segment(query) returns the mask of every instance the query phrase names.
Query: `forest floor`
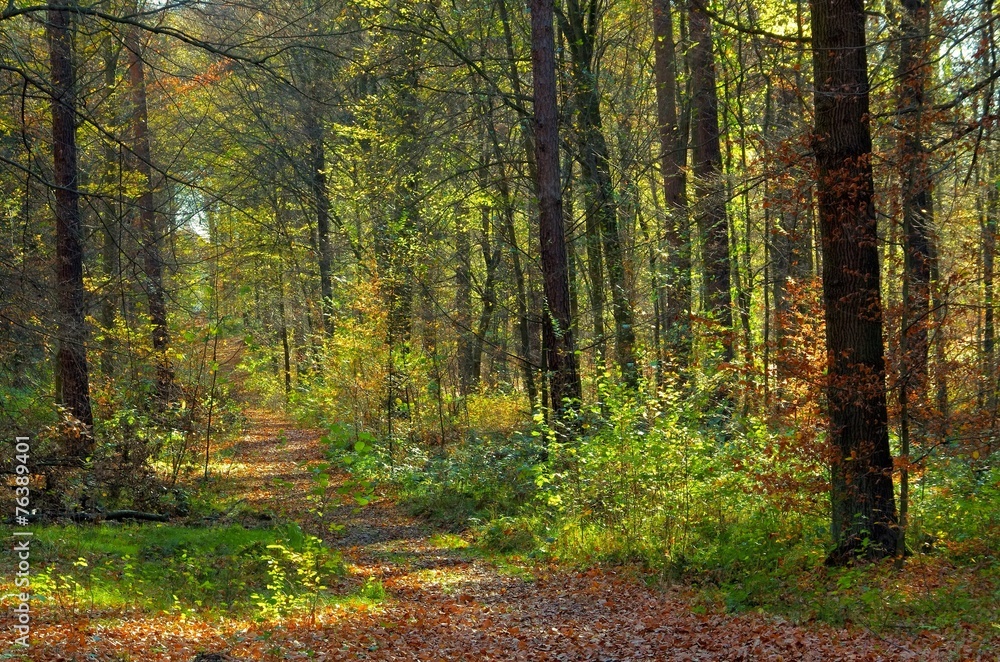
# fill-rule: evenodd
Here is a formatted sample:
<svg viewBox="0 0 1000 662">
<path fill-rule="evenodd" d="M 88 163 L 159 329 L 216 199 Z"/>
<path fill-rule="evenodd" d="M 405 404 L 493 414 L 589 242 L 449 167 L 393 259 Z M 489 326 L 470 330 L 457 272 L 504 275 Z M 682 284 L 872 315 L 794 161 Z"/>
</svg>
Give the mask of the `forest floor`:
<svg viewBox="0 0 1000 662">
<path fill-rule="evenodd" d="M 639 573 L 625 568 L 581 571 L 543 564 L 517 563 L 465 549 L 459 538 L 440 534 L 407 515 L 385 493 L 364 507 L 341 505 L 315 515 L 313 467 L 324 460 L 319 431 L 298 428 L 271 414 L 256 414 L 249 431 L 229 449 L 219 482 L 222 491 L 275 521 L 297 521 L 309 532 L 340 523 L 342 530 L 323 536 L 342 551 L 348 571 L 340 590 L 366 583 L 380 583 L 385 595 L 376 601 L 322 607 L 314 616 L 265 622 L 193 615 L 78 610 L 72 615 L 41 612 L 32 624 L 32 647 L 26 651 L 13 645 L 13 615 L 8 611 L 0 621 L 0 659 L 63 660 L 193 660 L 201 653 L 204 660 L 611 660 L 973 660 L 972 650 L 928 632 L 905 639 L 882 636 L 862 629 L 838 629 L 823 625 L 797 626 L 770 615 L 705 613 L 685 587 L 647 586 Z M 340 474 L 329 489 L 347 479 Z"/>
</svg>

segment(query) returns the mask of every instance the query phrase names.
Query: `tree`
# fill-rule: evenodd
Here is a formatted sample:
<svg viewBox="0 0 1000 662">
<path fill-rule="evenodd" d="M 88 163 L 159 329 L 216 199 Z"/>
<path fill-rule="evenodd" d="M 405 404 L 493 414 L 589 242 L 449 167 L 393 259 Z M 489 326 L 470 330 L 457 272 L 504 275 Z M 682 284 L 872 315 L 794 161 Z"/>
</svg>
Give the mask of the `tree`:
<svg viewBox="0 0 1000 662">
<path fill-rule="evenodd" d="M 697 193 L 696 214 L 701 240 L 703 308 L 716 325 L 715 337 L 721 342 L 723 358 L 728 362 L 733 356 L 732 337 L 732 316 L 731 269 L 729 249 L 729 223 L 726 208 L 725 186 L 722 180 L 722 155 L 720 143 L 718 104 L 711 22 L 702 0 L 689 0 L 688 15 L 692 45 L 689 56 L 693 92 L 692 103 L 692 133 L 693 169 Z"/>
<path fill-rule="evenodd" d="M 53 193 L 55 200 L 56 240 L 56 292 L 58 316 L 58 348 L 56 362 L 57 399 L 89 430 L 68 450 L 71 455 L 78 458 L 85 457 L 92 448 L 93 439 L 89 432 L 94 423 L 89 390 L 89 376 L 86 345 L 87 333 L 85 318 L 83 274 L 83 231 L 79 205 L 79 177 L 76 132 L 77 96 L 71 20 L 72 8 L 70 0 L 56 0 L 47 12 L 46 32 L 48 41 L 52 83 L 51 106 L 53 150 Z"/>
<path fill-rule="evenodd" d="M 995 313 L 995 255 L 997 247 L 998 219 L 1000 212 L 1000 192 L 997 187 L 998 170 L 995 157 L 990 157 L 986 186 L 986 203 L 981 225 L 983 277 L 983 339 L 982 343 L 983 365 L 982 404 L 992 413 L 991 420 L 996 422 L 1000 383 L 997 376 Z"/>
<path fill-rule="evenodd" d="M 929 164 L 929 155 L 924 145 L 926 118 L 925 100 L 930 74 L 929 47 L 930 0 L 908 0 L 902 4 L 900 56 L 898 71 L 899 85 L 898 111 L 902 130 L 899 152 L 904 258 L 900 348 L 901 362 L 899 380 L 901 465 L 900 480 L 900 527 L 896 553 L 902 557 L 905 549 L 908 503 L 908 468 L 911 440 L 919 443 L 923 438 L 926 425 L 928 364 L 928 327 L 931 299 L 930 293 L 932 266 L 933 181 Z M 917 423 L 915 431 L 911 423 Z"/>
<path fill-rule="evenodd" d="M 572 328 L 566 245 L 562 210 L 555 66 L 552 0 L 531 0 L 531 32 L 534 99 L 534 122 L 535 158 L 537 170 L 536 183 L 539 212 L 539 235 L 545 298 L 545 309 L 543 319 L 543 334 L 549 372 L 552 407 L 564 419 L 582 395 Z"/>
<path fill-rule="evenodd" d="M 565 11 L 560 13 L 561 24 L 571 57 L 573 93 L 573 105 L 576 115 L 576 139 L 584 186 L 586 206 L 586 226 L 592 290 L 594 298 L 595 340 L 602 342 L 599 336 L 603 326 L 603 282 L 598 254 L 602 254 L 609 281 L 615 327 L 616 355 L 624 382 L 631 388 L 637 388 L 639 372 L 635 348 L 634 316 L 626 279 L 626 267 L 619 226 L 619 212 L 611 176 L 609 151 L 603 129 L 596 66 L 597 55 L 596 40 L 600 22 L 600 13 L 597 0 L 568 0 Z"/>
<path fill-rule="evenodd" d="M 893 553 L 896 545 L 896 514 L 888 433 L 879 263 L 873 184 L 864 0 L 811 0 L 813 50 L 815 122 L 813 140 L 817 169 L 817 196 L 823 259 L 823 292 L 829 365 L 827 391 L 830 422 L 829 437 L 834 454 L 832 462 L 832 532 L 836 546 L 827 561 L 842 564 L 858 554 L 873 559 Z"/>
<path fill-rule="evenodd" d="M 658 277 L 659 287 L 656 297 L 660 315 L 657 330 L 665 339 L 664 357 L 657 357 L 658 361 L 666 361 L 671 372 L 680 377 L 688 367 L 692 341 L 690 323 L 691 276 L 690 233 L 686 205 L 686 188 L 687 136 L 681 130 L 677 109 L 677 67 L 670 0 L 653 0 L 653 17 L 657 116 L 660 144 L 660 163 L 665 203 L 664 234 L 667 252 L 665 273 Z"/>
<path fill-rule="evenodd" d="M 154 199 L 154 187 L 149 131 L 145 76 L 142 57 L 141 34 L 139 28 L 130 28 L 125 39 L 125 45 L 128 52 L 128 69 L 131 103 L 134 167 L 140 176 L 140 193 L 136 201 L 138 211 L 140 246 L 142 257 L 142 288 L 145 292 L 152 329 L 152 347 L 156 364 L 156 393 L 161 404 L 169 400 L 171 388 L 174 377 L 168 354 L 169 336 L 163 278 L 163 268 L 160 247 L 164 234 Z"/>
<path fill-rule="evenodd" d="M 333 74 L 321 59 L 322 54 L 309 50 L 295 53 L 294 65 L 301 89 L 295 91 L 300 100 L 304 135 L 306 139 L 308 153 L 306 159 L 305 170 L 316 220 L 316 250 L 320 281 L 320 306 L 323 328 L 327 335 L 331 335 L 334 329 L 333 284 L 332 264 L 333 260 L 333 249 L 331 238 L 330 200 L 327 188 L 327 169 L 325 145 L 326 135 L 325 120 L 325 82 Z"/>
</svg>

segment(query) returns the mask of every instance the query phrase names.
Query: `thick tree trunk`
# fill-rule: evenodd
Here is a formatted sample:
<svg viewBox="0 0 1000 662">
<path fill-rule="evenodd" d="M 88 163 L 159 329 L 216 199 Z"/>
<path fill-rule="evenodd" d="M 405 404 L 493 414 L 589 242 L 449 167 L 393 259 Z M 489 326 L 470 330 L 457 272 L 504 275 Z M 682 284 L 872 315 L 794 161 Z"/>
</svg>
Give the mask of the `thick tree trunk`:
<svg viewBox="0 0 1000 662">
<path fill-rule="evenodd" d="M 137 29 L 130 29 L 126 37 L 130 89 L 132 109 L 133 151 L 135 158 L 135 168 L 141 179 L 141 192 L 137 200 L 143 274 L 143 282 L 152 329 L 152 346 L 156 364 L 156 388 L 158 400 L 163 403 L 170 399 L 174 376 L 168 354 L 169 336 L 163 280 L 163 268 L 160 247 L 164 232 L 160 226 L 154 199 L 154 185 L 152 169 L 146 90 L 140 33 Z"/>
<path fill-rule="evenodd" d="M 726 211 L 725 187 L 722 178 L 722 157 L 719 132 L 718 103 L 711 25 L 701 0 L 689 0 L 689 19 L 691 46 L 689 57 L 693 93 L 692 120 L 693 142 L 693 171 L 696 179 L 697 217 L 702 247 L 703 279 L 703 310 L 716 324 L 716 336 L 721 344 L 724 360 L 729 361 L 733 358 L 732 332 L 731 270 L 729 242 L 729 223 Z"/>
<path fill-rule="evenodd" d="M 531 0 L 531 32 L 535 118 L 534 127 L 539 213 L 539 234 L 546 309 L 543 318 L 543 331 L 553 410 L 563 419 L 581 398 L 581 389 L 571 323 L 567 257 L 562 209 L 559 167 L 558 118 L 556 87 L 552 0 Z"/>
<path fill-rule="evenodd" d="M 70 3 L 66 0 L 56 0 L 48 11 L 46 27 L 51 67 L 52 91 L 53 182 L 54 186 L 56 234 L 56 298 L 58 321 L 58 347 L 56 361 L 57 398 L 63 406 L 88 429 L 67 451 L 72 456 L 80 458 L 87 456 L 93 447 L 92 429 L 93 419 L 89 390 L 83 274 L 83 232 L 79 204 L 78 161 L 76 137 L 76 84 L 74 70 Z"/>
<path fill-rule="evenodd" d="M 664 273 L 656 278 L 658 283 L 656 299 L 660 314 L 658 325 L 664 341 L 663 358 L 666 370 L 681 382 L 689 366 L 692 348 L 692 338 L 690 322 L 691 288 L 691 257 L 689 217 L 687 211 L 685 170 L 687 158 L 687 136 L 681 131 L 677 110 L 677 68 L 670 0 L 653 0 L 653 17 L 657 103 L 657 115 L 660 143 L 660 161 L 666 209 L 663 231 L 666 253 Z"/>
<path fill-rule="evenodd" d="M 843 563 L 858 555 L 876 558 L 894 553 L 896 542 L 896 511 L 892 480 L 893 465 L 888 438 L 880 278 L 873 190 L 864 11 L 863 0 L 811 0 L 815 91 L 815 132 L 813 137 L 817 168 L 818 207 L 823 254 L 823 282 L 828 360 L 828 404 L 830 412 L 830 438 L 835 455 L 832 468 L 832 531 L 836 547 L 827 562 Z"/>
</svg>

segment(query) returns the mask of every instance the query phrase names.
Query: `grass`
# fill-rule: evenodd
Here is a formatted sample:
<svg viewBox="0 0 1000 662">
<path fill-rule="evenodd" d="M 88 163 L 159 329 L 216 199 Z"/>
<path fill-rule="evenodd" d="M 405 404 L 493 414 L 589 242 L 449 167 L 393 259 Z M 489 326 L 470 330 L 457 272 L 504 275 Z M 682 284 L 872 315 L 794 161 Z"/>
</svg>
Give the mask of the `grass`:
<svg viewBox="0 0 1000 662">
<path fill-rule="evenodd" d="M 956 640 L 972 635 L 984 643 L 984 651 L 996 651 L 1000 627 L 1000 565 L 995 562 L 975 568 L 957 566 L 948 551 L 911 557 L 900 570 L 891 561 L 845 568 L 827 568 L 822 566 L 778 568 L 744 573 L 721 584 L 704 583 L 699 588 L 700 599 L 708 610 L 732 612 L 757 611 L 782 615 L 797 623 L 820 621 L 837 626 L 858 625 L 876 632 L 900 631 L 910 633 L 935 632 Z"/>
<path fill-rule="evenodd" d="M 31 555 L 33 600 L 65 614 L 83 609 L 93 612 L 117 612 L 124 611 L 198 613 L 206 616 L 229 615 L 279 614 L 333 603 L 376 602 L 385 596 L 368 582 L 354 593 L 337 594 L 332 588 L 346 571 L 338 553 L 294 526 L 249 529 L 238 526 L 187 527 L 168 525 L 106 525 L 98 526 L 57 525 L 32 527 Z M 13 592 L 14 556 L 9 554 L 0 556 L 0 575 L 5 579 L 4 592 Z"/>
<path fill-rule="evenodd" d="M 438 549 L 447 550 L 456 550 L 469 548 L 470 544 L 467 540 L 457 535 L 450 533 L 437 533 L 430 536 L 428 541 L 431 546 Z"/>
</svg>

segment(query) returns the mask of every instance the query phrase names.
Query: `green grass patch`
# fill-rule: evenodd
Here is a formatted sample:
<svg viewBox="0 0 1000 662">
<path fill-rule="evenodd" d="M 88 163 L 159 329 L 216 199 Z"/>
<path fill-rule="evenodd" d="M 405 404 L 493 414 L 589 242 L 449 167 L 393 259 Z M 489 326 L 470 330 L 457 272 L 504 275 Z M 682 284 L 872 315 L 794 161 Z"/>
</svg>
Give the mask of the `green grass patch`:
<svg viewBox="0 0 1000 662">
<path fill-rule="evenodd" d="M 381 581 L 373 577 L 369 577 L 362 585 L 356 594 L 356 598 L 368 604 L 375 604 L 383 601 L 386 597 L 386 591 Z"/>
<path fill-rule="evenodd" d="M 238 526 L 192 528 L 161 524 L 157 525 L 84 526 L 60 525 L 34 527 L 31 548 L 32 578 L 31 591 L 36 602 L 63 613 L 88 610 L 257 615 L 262 618 L 312 610 L 326 603 L 343 601 L 345 596 L 336 596 L 329 586 L 345 573 L 339 553 L 326 547 L 319 539 L 303 533 L 297 525 L 249 529 Z M 0 557 L 0 572 L 5 579 L 13 577 L 13 555 Z"/>
<path fill-rule="evenodd" d="M 438 533 L 432 535 L 429 539 L 429 544 L 434 547 L 440 549 L 455 550 L 468 548 L 470 544 L 467 540 L 457 535 L 449 533 Z"/>
</svg>

